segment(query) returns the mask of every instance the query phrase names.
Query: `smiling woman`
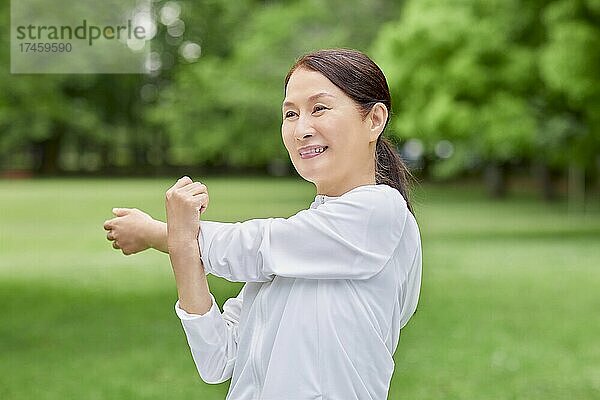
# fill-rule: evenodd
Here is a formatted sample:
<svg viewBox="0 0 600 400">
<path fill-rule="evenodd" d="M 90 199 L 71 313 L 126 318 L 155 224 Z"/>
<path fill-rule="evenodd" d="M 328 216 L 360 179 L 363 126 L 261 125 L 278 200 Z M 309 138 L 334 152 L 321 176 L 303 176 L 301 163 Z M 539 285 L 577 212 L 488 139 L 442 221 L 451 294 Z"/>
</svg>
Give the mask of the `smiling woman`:
<svg viewBox="0 0 600 400">
<path fill-rule="evenodd" d="M 166 192 L 167 224 L 156 221 L 139 210 L 118 209 L 116 218 L 105 222 L 112 245 L 128 255 L 152 247 L 169 253 L 179 296 L 174 308 L 181 321 L 199 374 L 206 383 L 219 383 L 232 378 L 227 399 L 386 399 L 394 367 L 393 355 L 397 347 L 401 331 L 415 312 L 420 292 L 422 263 L 420 233 L 408 199 L 407 169 L 391 146 L 382 136 L 389 119 L 391 104 L 388 86 L 381 70 L 363 53 L 346 49 L 329 49 L 307 54 L 297 61 L 286 77 L 283 107 L 282 140 L 299 175 L 316 186 L 316 195 L 309 207 L 288 218 L 253 219 L 236 223 L 223 223 L 198 219 L 209 202 L 208 187 L 185 176 Z M 227 299 L 221 312 L 209 289 L 206 277 L 209 273 L 233 281 L 246 282 L 238 297 Z"/>
<path fill-rule="evenodd" d="M 282 137 L 294 166 L 303 177 L 313 183 L 315 178 L 322 185 L 344 186 L 349 181 L 374 183 L 371 178 L 374 172 L 377 183 L 385 183 L 397 189 L 408 200 L 408 177 L 410 173 L 387 140 L 383 136 L 383 132 L 388 123 L 391 110 L 391 97 L 385 76 L 378 66 L 364 54 L 349 49 L 334 49 L 314 52 L 299 59 L 286 76 L 286 98 L 283 103 Z M 313 147 L 320 147 L 324 153 L 336 141 L 344 142 L 336 154 L 330 156 L 331 163 L 335 165 L 339 173 L 345 173 L 351 176 L 336 176 L 329 171 L 328 183 L 316 177 L 302 174 L 301 169 L 306 167 L 296 162 L 298 158 L 292 148 L 299 143 L 307 143 L 302 150 L 309 150 Z M 311 145 L 315 133 L 328 143 Z M 322 192 L 343 193 L 343 187 L 339 189 L 323 187 Z M 307 158 L 302 153 L 299 158 Z"/>
</svg>

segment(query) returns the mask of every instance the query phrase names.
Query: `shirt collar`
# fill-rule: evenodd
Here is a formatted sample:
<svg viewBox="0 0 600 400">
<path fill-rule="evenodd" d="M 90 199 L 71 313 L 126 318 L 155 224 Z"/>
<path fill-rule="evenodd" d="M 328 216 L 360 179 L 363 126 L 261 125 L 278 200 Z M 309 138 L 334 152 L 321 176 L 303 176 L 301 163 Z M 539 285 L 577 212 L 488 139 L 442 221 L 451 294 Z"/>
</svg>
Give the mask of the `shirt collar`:
<svg viewBox="0 0 600 400">
<path fill-rule="evenodd" d="M 322 194 L 317 194 L 314 199 L 310 206 L 310 208 L 315 208 L 324 203 L 330 200 L 338 198 L 342 196 L 330 196 Z M 352 191 L 363 189 L 363 188 L 368 187 L 376 186 L 379 184 L 366 184 L 368 185 L 364 185 L 356 187 L 343 194 L 343 195 Z"/>
<path fill-rule="evenodd" d="M 310 208 L 315 208 L 320 205 L 332 199 L 335 199 L 341 197 L 339 196 L 329 196 L 322 194 L 317 194 L 314 199 L 310 206 Z"/>
</svg>

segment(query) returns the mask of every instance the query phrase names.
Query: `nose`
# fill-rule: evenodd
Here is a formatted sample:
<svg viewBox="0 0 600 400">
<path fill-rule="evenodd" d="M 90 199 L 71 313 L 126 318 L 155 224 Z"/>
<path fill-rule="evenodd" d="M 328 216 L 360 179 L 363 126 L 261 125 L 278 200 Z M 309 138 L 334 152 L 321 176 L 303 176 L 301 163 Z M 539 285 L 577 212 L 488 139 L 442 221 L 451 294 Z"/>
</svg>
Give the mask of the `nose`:
<svg viewBox="0 0 600 400">
<path fill-rule="evenodd" d="M 305 118 L 300 117 L 295 127 L 294 136 L 299 141 L 313 136 L 315 132 L 314 129 L 310 124 Z"/>
<path fill-rule="evenodd" d="M 296 134 L 296 139 L 300 141 L 301 140 L 308 138 L 312 136 L 312 134 L 308 133 L 301 136 L 301 137 L 297 135 Z"/>
</svg>

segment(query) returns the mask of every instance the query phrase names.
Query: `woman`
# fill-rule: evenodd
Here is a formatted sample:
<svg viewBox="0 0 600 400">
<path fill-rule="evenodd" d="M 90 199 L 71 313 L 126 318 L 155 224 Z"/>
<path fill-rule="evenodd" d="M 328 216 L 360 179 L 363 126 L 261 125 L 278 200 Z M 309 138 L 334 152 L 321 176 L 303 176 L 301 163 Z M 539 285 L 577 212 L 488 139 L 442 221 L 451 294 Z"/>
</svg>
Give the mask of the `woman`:
<svg viewBox="0 0 600 400">
<path fill-rule="evenodd" d="M 152 247 L 169 253 L 176 280 L 179 298 L 175 305 L 200 376 L 206 383 L 219 383 L 232 378 L 227 399 L 386 399 L 394 366 L 393 356 L 402 329 L 416 310 L 421 280 L 421 248 L 419 231 L 407 197 L 407 170 L 383 136 L 391 108 L 390 93 L 383 72 L 365 55 L 355 50 L 331 49 L 307 54 L 298 60 L 286 77 L 283 107 L 282 138 L 294 166 L 303 178 L 315 184 L 317 193 L 310 207 L 289 218 L 254 219 L 239 223 L 223 223 L 199 220 L 199 216 L 209 203 L 207 187 L 186 177 L 179 179 L 166 193 L 167 224 L 162 223 L 135 209 L 115 209 L 117 217 L 104 223 L 114 247 L 128 254 Z M 228 299 L 221 313 L 205 281 L 207 273 L 246 283 L 237 297 Z"/>
</svg>

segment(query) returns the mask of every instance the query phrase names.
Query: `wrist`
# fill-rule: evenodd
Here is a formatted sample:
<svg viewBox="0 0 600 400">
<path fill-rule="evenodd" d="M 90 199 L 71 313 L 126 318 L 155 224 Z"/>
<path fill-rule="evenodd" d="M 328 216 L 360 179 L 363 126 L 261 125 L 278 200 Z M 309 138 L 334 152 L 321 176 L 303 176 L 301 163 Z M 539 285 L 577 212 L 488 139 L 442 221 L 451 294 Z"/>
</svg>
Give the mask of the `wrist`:
<svg viewBox="0 0 600 400">
<path fill-rule="evenodd" d="M 169 249 L 173 248 L 177 248 L 184 247 L 182 248 L 193 247 L 198 247 L 197 236 L 188 232 L 177 232 L 169 231 L 167 235 L 167 245 Z"/>
<path fill-rule="evenodd" d="M 168 241 L 167 248 L 172 264 L 174 270 L 180 270 L 182 267 L 185 271 L 190 265 L 195 265 L 199 264 L 202 268 L 202 264 L 199 247 L 197 241 L 186 238 L 179 239 L 175 238 Z"/>
<path fill-rule="evenodd" d="M 197 239 L 200 227 L 199 224 L 192 224 L 185 222 L 177 221 L 173 221 L 167 220 L 166 226 L 167 240 L 186 241 L 197 241 Z"/>
<path fill-rule="evenodd" d="M 166 237 L 166 227 L 164 223 L 160 221 L 154 219 L 150 219 L 147 224 L 148 229 L 147 230 L 148 233 L 144 239 L 147 247 L 155 249 L 159 249 L 161 242 L 161 237 Z"/>
</svg>

